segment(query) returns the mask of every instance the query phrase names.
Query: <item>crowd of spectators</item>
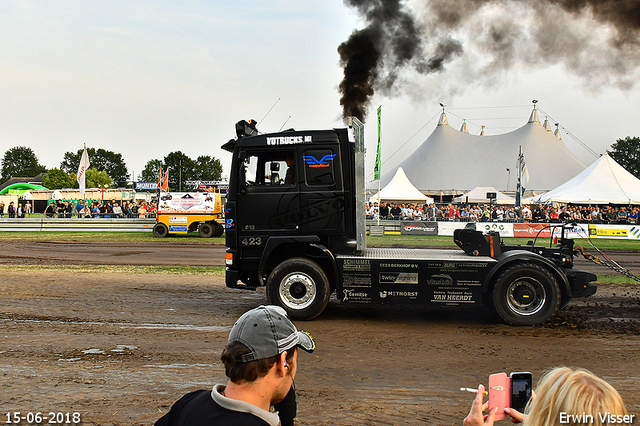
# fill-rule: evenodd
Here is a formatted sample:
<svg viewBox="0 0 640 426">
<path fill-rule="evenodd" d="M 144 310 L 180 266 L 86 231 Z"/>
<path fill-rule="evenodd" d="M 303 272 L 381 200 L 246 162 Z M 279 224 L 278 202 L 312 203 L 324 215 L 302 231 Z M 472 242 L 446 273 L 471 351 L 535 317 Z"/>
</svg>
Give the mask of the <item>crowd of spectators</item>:
<svg viewBox="0 0 640 426">
<path fill-rule="evenodd" d="M 411 203 L 387 203 L 383 201 L 379 207 L 377 203 L 366 203 L 367 219 L 449 221 L 478 222 L 558 223 L 569 221 L 586 224 L 590 223 L 599 224 L 637 224 L 640 207 L 636 206 L 581 206 L 525 205 L 521 208 L 505 205 L 478 204 L 446 205 Z"/>
<path fill-rule="evenodd" d="M 12 200 L 7 207 L 7 205 L 0 201 L 0 218 L 4 218 L 6 213 L 8 218 L 20 218 L 29 217 L 32 212 L 32 207 L 31 203 L 27 201 L 26 203 L 22 204 L 18 203 L 16 206 Z"/>
<path fill-rule="evenodd" d="M 83 218 L 142 218 L 155 217 L 156 211 L 156 206 L 155 201 L 148 203 L 144 201 L 139 202 L 124 200 L 120 202 L 115 200 L 109 201 L 87 201 L 79 200 L 76 204 L 72 201 L 67 201 L 59 200 L 56 202 L 52 200 L 44 211 L 45 217 L 50 218 L 70 218 L 74 217 Z"/>
</svg>

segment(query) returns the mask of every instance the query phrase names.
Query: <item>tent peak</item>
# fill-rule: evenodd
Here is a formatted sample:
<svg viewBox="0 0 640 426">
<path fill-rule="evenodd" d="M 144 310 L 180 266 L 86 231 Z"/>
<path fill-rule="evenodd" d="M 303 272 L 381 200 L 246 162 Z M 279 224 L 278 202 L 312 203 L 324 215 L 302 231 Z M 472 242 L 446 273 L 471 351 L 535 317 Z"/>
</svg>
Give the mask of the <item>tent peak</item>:
<svg viewBox="0 0 640 426">
<path fill-rule="evenodd" d="M 562 142 L 561 132 L 560 134 L 559 127 L 559 123 L 556 123 L 555 126 L 556 126 L 556 130 L 555 130 L 554 134 L 560 142 L 561 140 Z"/>
<path fill-rule="evenodd" d="M 466 133 L 468 134 L 469 132 L 467 127 L 466 120 L 463 120 L 463 123 L 460 130 L 461 132 Z"/>
<path fill-rule="evenodd" d="M 552 132 L 551 126 L 549 122 L 548 117 L 545 117 L 545 120 L 543 126 L 546 131 L 550 133 Z"/>
<path fill-rule="evenodd" d="M 444 110 L 441 114 L 438 124 L 438 126 L 450 125 L 449 124 L 445 113 Z"/>
<path fill-rule="evenodd" d="M 538 116 L 538 112 L 534 104 L 534 108 L 530 116 L 528 123 L 540 123 L 539 117 Z"/>
</svg>

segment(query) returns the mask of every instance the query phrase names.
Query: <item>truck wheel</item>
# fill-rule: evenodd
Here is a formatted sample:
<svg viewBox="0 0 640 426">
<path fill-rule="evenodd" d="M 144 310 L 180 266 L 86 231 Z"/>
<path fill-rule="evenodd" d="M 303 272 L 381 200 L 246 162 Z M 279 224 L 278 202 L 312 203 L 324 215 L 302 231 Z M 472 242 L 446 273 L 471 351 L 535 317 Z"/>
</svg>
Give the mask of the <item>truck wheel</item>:
<svg viewBox="0 0 640 426">
<path fill-rule="evenodd" d="M 200 237 L 205 238 L 209 238 L 213 236 L 214 231 L 212 225 L 209 223 L 205 222 L 200 224 L 198 230 Z"/>
<path fill-rule="evenodd" d="M 154 237 L 161 238 L 165 238 L 168 234 L 168 229 L 166 225 L 162 223 L 158 223 L 154 226 L 153 231 L 153 233 Z"/>
<path fill-rule="evenodd" d="M 221 236 L 224 232 L 224 227 L 219 223 L 214 221 L 214 222 L 211 223 L 213 227 L 213 237 L 217 237 Z"/>
<path fill-rule="evenodd" d="M 506 269 L 497 277 L 493 292 L 493 304 L 497 312 L 504 321 L 512 325 L 532 325 L 541 324 L 548 320 L 558 309 L 560 301 L 558 284 L 550 272 L 544 267 L 535 263 L 527 262 L 513 264 Z"/>
<path fill-rule="evenodd" d="M 293 258 L 280 263 L 270 274 L 267 281 L 267 298 L 269 303 L 275 304 L 283 307 L 292 319 L 307 320 L 312 319 L 321 313 L 327 305 L 330 294 L 329 280 L 323 269 L 314 261 L 304 258 Z"/>
</svg>

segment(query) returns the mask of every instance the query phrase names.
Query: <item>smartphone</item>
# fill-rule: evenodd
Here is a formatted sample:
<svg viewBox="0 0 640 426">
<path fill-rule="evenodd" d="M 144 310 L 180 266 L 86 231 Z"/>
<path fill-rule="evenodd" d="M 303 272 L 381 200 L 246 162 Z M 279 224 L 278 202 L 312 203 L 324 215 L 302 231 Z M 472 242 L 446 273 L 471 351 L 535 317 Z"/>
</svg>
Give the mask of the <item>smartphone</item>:
<svg viewBox="0 0 640 426">
<path fill-rule="evenodd" d="M 529 372 L 513 372 L 510 374 L 511 384 L 511 407 L 521 412 L 523 412 L 532 395 L 532 374 Z"/>
<path fill-rule="evenodd" d="M 498 409 L 495 416 L 495 420 L 501 420 L 505 418 L 504 408 L 510 407 L 511 391 L 511 380 L 506 373 L 502 372 L 489 375 L 489 412 L 495 411 L 496 406 Z"/>
</svg>

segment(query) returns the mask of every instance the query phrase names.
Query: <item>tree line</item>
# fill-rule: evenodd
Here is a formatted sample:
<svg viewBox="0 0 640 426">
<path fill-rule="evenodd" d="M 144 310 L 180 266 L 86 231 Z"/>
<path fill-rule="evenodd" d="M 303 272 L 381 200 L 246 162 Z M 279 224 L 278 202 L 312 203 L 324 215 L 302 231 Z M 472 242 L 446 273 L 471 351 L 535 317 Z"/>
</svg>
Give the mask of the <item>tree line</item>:
<svg viewBox="0 0 640 426">
<path fill-rule="evenodd" d="M 17 146 L 6 151 L 3 156 L 0 174 L 3 182 L 12 177 L 34 177 L 45 171 L 41 184 L 50 189 L 79 188 L 76 174 L 83 150 L 79 148 L 77 152 L 65 152 L 59 168 L 48 169 L 40 163 L 35 153 L 31 148 L 23 146 Z M 163 174 L 169 169 L 169 191 L 185 190 L 183 182 L 190 180 L 198 180 L 217 181 L 222 179 L 222 165 L 219 159 L 206 155 L 199 156 L 194 160 L 179 150 L 168 154 L 162 159 L 154 159 L 147 162 L 145 168 L 137 177 L 136 182 L 157 182 L 159 169 L 162 168 Z M 110 188 L 131 188 L 133 184 L 124 161 L 122 154 L 100 148 L 86 148 L 91 163 L 85 178 L 87 188 L 105 187 Z"/>
</svg>

